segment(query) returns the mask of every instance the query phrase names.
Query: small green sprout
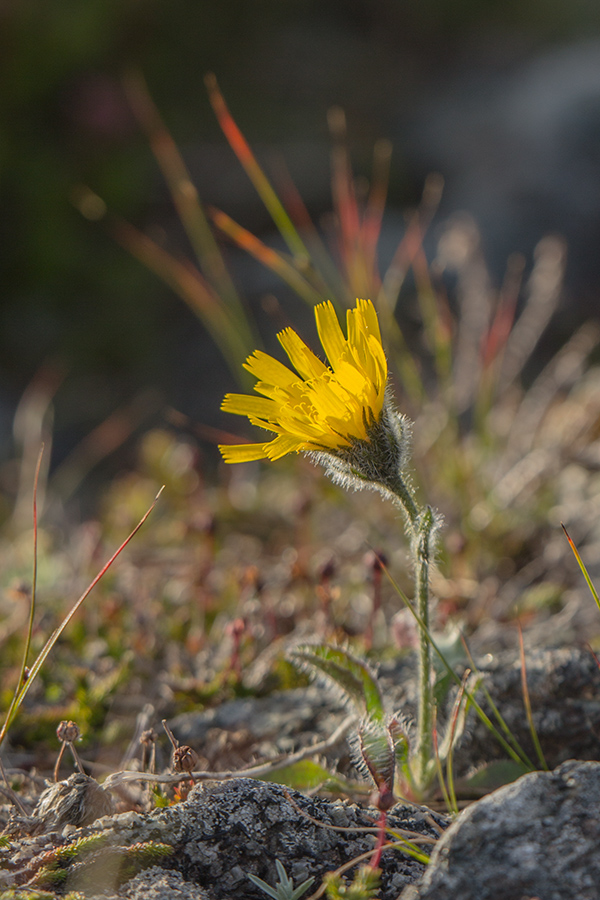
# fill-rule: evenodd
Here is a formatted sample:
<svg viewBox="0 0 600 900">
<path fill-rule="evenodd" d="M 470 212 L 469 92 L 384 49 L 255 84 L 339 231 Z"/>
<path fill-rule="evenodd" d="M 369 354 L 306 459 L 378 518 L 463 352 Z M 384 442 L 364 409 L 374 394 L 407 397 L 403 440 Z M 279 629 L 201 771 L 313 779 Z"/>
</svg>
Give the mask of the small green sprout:
<svg viewBox="0 0 600 900">
<path fill-rule="evenodd" d="M 337 873 L 328 873 L 324 878 L 328 900 L 374 900 L 378 895 L 381 873 L 380 869 L 366 865 L 360 867 L 355 874 L 353 881 L 349 884 Z"/>
<path fill-rule="evenodd" d="M 294 888 L 293 880 L 289 878 L 282 863 L 277 858 L 276 863 L 279 880 L 275 888 L 272 887 L 260 878 L 252 874 L 248 874 L 249 879 L 269 896 L 275 900 L 297 900 L 305 894 L 312 884 L 314 880 L 312 876 L 307 879 L 298 887 Z"/>
</svg>

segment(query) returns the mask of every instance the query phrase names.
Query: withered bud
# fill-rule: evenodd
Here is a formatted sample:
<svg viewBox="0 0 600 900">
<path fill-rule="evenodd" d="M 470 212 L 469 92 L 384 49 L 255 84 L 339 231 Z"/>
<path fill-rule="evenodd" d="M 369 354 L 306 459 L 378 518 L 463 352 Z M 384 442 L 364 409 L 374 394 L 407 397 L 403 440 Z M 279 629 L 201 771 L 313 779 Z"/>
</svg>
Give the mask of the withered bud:
<svg viewBox="0 0 600 900">
<path fill-rule="evenodd" d="M 386 812 L 394 806 L 396 802 L 393 792 L 387 786 L 382 785 L 380 789 L 372 792 L 369 799 L 370 803 L 381 811 Z"/>
<path fill-rule="evenodd" d="M 78 726 L 73 720 L 62 720 L 57 728 L 56 734 L 59 740 L 64 743 L 72 744 L 80 738 L 80 731 Z"/>
<path fill-rule="evenodd" d="M 198 762 L 198 755 L 189 745 L 181 745 L 174 750 L 172 758 L 172 767 L 175 772 L 184 772 L 189 773 L 193 771 Z"/>
<path fill-rule="evenodd" d="M 139 739 L 139 743 L 145 746 L 149 746 L 155 743 L 158 737 L 157 732 L 153 728 L 149 728 L 142 732 Z"/>
</svg>

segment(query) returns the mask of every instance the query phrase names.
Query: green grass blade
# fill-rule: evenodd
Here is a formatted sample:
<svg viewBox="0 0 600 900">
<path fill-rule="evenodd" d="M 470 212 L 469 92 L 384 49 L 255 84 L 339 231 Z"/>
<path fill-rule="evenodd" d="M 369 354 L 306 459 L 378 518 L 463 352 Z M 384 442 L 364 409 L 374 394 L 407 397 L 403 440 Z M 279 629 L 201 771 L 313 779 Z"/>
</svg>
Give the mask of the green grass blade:
<svg viewBox="0 0 600 900">
<path fill-rule="evenodd" d="M 573 552 L 590 591 L 599 609 L 600 609 L 600 598 L 597 592 L 585 565 L 579 553 L 564 524 L 560 523 L 562 528 Z"/>
</svg>

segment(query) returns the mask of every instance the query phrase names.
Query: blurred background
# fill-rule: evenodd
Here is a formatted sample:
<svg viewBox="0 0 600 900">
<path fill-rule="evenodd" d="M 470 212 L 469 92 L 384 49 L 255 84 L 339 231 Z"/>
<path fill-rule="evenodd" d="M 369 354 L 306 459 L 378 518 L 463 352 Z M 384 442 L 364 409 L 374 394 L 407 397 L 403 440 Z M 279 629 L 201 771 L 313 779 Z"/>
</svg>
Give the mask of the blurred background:
<svg viewBox="0 0 600 900">
<path fill-rule="evenodd" d="M 214 71 L 236 121 L 266 167 L 282 156 L 315 221 L 331 209 L 327 112 L 334 104 L 346 110 L 349 144 L 357 175 L 369 176 L 374 142 L 383 137 L 393 142 L 389 205 L 381 244 L 397 242 L 404 226 L 404 212 L 419 201 L 427 174 L 441 172 L 446 187 L 430 240 L 435 247 L 436 227 L 462 209 L 477 221 L 491 274 L 500 283 L 509 254 L 519 250 L 528 260 L 541 236 L 560 232 L 569 243 L 566 287 L 553 338 L 558 342 L 578 321 L 599 312 L 600 240 L 600 6 L 587 0 L 537 0 L 526 4 L 502 0 L 289 0 L 199 0 L 5 0 L 0 6 L 0 189 L 2 216 L 0 222 L 0 461 L 13 457 L 26 425 L 15 412 L 25 397 L 52 411 L 52 466 L 57 466 L 100 424 L 120 410 L 123 440 L 112 439 L 122 455 L 135 431 L 161 421 L 171 408 L 206 426 L 224 426 L 218 409 L 221 392 L 234 387 L 234 381 L 195 315 L 155 276 L 123 250 L 101 222 L 85 220 L 72 201 L 83 184 L 104 199 L 108 209 L 185 254 L 191 254 L 147 140 L 132 116 L 122 86 L 123 75 L 135 67 L 143 72 L 151 94 L 191 170 L 202 201 L 219 206 L 267 242 L 273 229 L 263 206 L 222 135 L 207 99 L 203 76 Z M 284 290 L 259 265 L 228 250 L 237 287 L 251 308 L 260 309 L 267 294 L 285 303 Z M 2 488 L 9 492 L 14 468 L 1 468 Z M 116 466 L 108 441 L 103 465 Z"/>
</svg>

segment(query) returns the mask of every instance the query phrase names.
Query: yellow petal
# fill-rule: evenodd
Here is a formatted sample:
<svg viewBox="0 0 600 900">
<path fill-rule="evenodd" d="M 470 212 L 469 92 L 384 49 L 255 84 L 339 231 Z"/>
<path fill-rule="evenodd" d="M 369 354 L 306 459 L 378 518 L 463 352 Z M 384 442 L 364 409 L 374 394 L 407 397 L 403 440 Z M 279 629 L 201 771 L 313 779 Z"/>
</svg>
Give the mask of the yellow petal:
<svg viewBox="0 0 600 900">
<path fill-rule="evenodd" d="M 222 446 L 221 451 L 228 462 L 239 462 L 262 458 L 277 459 L 291 452 L 307 452 L 313 450 L 340 451 L 358 440 L 369 440 L 369 427 L 380 419 L 384 401 L 388 370 L 375 309 L 369 300 L 358 300 L 355 309 L 348 311 L 346 339 L 330 301 L 315 307 L 317 330 L 331 367 L 325 366 L 292 329 L 285 329 L 278 337 L 297 373 L 261 351 L 257 351 L 246 361 L 246 367 L 257 379 L 254 395 L 227 394 L 222 409 L 247 416 L 250 423 L 276 435 L 268 443 Z"/>
<path fill-rule="evenodd" d="M 249 395 L 228 393 L 224 397 L 221 408 L 223 411 L 237 414 L 250 416 L 250 415 L 268 419 L 272 416 L 276 416 L 280 405 L 271 399 Z"/>
<path fill-rule="evenodd" d="M 357 309 L 370 335 L 374 336 L 380 345 L 382 343 L 380 329 L 377 314 L 373 304 L 370 300 L 357 299 Z"/>
<path fill-rule="evenodd" d="M 287 367 L 269 355 L 262 351 L 256 350 L 248 359 L 244 365 L 247 370 L 258 379 L 276 386 L 282 387 L 286 387 L 298 380 L 298 376 Z"/>
<path fill-rule="evenodd" d="M 240 445 L 219 445 L 218 447 L 226 463 L 237 463 L 257 460 L 267 458 L 264 443 L 256 444 L 249 443 Z"/>
<path fill-rule="evenodd" d="M 330 300 L 315 307 L 315 316 L 319 337 L 328 359 L 331 366 L 335 372 L 337 362 L 342 355 L 346 346 L 346 342 L 333 305 Z"/>
<path fill-rule="evenodd" d="M 327 369 L 327 368 L 307 346 L 297 333 L 290 328 L 286 328 L 277 335 L 280 342 L 300 376 L 305 379 L 320 378 Z"/>
<path fill-rule="evenodd" d="M 265 445 L 265 455 L 271 460 L 276 460 L 291 452 L 297 451 L 303 446 L 303 442 L 293 437 L 285 435 L 280 435 L 272 441 Z"/>
</svg>

